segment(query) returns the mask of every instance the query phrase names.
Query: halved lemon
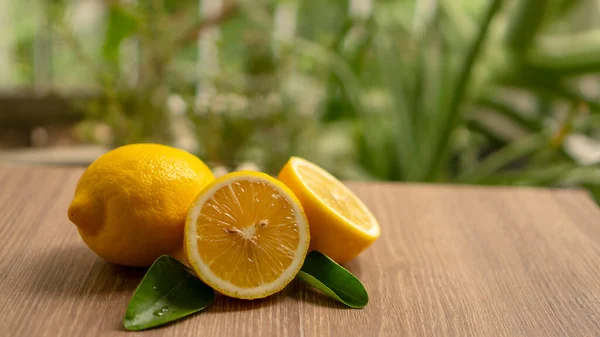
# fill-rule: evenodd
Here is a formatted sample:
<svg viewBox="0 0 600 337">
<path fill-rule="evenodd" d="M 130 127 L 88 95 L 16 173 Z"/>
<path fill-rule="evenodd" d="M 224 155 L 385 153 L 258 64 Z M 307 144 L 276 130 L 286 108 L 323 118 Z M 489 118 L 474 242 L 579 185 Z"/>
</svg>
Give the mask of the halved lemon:
<svg viewBox="0 0 600 337">
<path fill-rule="evenodd" d="M 244 299 L 252 299 L 266 297 L 283 289 L 296 275 L 302 266 L 309 247 L 310 235 L 308 223 L 301 204 L 292 191 L 279 181 L 263 173 L 244 171 L 227 174 L 216 180 L 205 188 L 192 204 L 189 210 L 185 226 L 184 245 L 186 257 L 191 267 L 198 277 L 214 289 L 228 296 Z"/>
<path fill-rule="evenodd" d="M 380 235 L 380 228 L 378 222 L 361 200 L 350 191 L 346 186 L 325 170 L 310 162 L 298 157 L 292 157 L 283 168 L 279 174 L 279 179 L 293 191 L 301 202 L 303 206 L 310 225 L 311 239 L 310 249 L 319 251 L 327 255 L 339 263 L 344 263 L 354 258 L 375 241 Z"/>
</svg>

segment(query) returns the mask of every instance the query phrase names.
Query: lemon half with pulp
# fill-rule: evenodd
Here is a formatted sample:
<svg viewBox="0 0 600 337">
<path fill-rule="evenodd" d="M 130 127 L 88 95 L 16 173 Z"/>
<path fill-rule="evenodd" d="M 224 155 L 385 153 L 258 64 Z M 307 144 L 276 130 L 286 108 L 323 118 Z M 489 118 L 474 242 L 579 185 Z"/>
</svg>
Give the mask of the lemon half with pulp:
<svg viewBox="0 0 600 337">
<path fill-rule="evenodd" d="M 245 171 L 228 174 L 214 181 L 203 190 L 192 204 L 189 210 L 185 226 L 184 245 L 187 260 L 196 275 L 214 289 L 228 296 L 245 299 L 252 299 L 265 297 L 281 290 L 294 278 L 302 266 L 309 247 L 310 237 L 309 226 L 301 204 L 292 191 L 279 181 L 263 173 Z"/>
<path fill-rule="evenodd" d="M 348 262 L 359 254 L 374 242 L 380 235 L 380 227 L 376 219 L 362 201 L 341 182 L 328 172 L 313 163 L 298 157 L 292 157 L 283 168 L 279 174 L 279 179 L 287 185 L 296 195 L 303 205 L 307 217 L 310 224 L 311 240 L 311 249 L 317 250 L 340 263 Z"/>
</svg>

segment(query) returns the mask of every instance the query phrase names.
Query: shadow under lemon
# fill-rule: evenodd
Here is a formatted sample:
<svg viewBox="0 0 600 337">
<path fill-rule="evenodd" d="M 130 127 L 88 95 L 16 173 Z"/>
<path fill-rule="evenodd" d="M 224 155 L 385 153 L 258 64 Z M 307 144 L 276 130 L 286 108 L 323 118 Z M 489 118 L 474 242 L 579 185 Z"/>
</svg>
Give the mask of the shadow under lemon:
<svg viewBox="0 0 600 337">
<path fill-rule="evenodd" d="M 92 294 L 118 292 L 128 292 L 132 295 L 148 268 L 124 267 L 107 262 L 98 257 L 82 244 L 65 247 L 53 247 L 48 250 L 36 253 L 34 258 L 24 259 L 23 269 L 27 274 L 23 279 L 28 280 L 22 285 L 34 292 L 47 292 L 67 296 L 75 296 L 79 297 Z M 333 302 L 337 308 L 337 302 L 310 289 L 306 284 L 294 279 L 286 288 L 279 293 L 262 299 L 251 300 L 242 300 L 228 297 L 217 293 L 214 304 L 206 311 L 242 311 L 272 305 L 288 295 L 298 298 L 303 296 L 311 302 L 326 304 L 322 301 Z M 361 274 L 360 257 L 343 265 L 356 276 L 360 278 Z M 319 298 L 310 301 L 315 295 Z"/>
<path fill-rule="evenodd" d="M 285 289 L 280 292 L 261 299 L 247 300 L 228 297 L 217 292 L 216 291 L 215 302 L 205 310 L 208 313 L 233 312 L 236 311 L 245 311 L 268 307 L 279 303 L 285 300 Z"/>
<path fill-rule="evenodd" d="M 33 292 L 46 292 L 64 296 L 85 297 L 99 294 L 120 292 L 132 293 L 143 277 L 147 269 L 141 268 L 123 267 L 106 262 L 95 255 L 84 244 L 65 247 L 53 247 L 46 251 L 38 252 L 34 258 L 29 258 L 24 260 L 27 265 L 23 268 L 29 273 L 23 279 L 27 280 L 23 285 Z"/>
</svg>

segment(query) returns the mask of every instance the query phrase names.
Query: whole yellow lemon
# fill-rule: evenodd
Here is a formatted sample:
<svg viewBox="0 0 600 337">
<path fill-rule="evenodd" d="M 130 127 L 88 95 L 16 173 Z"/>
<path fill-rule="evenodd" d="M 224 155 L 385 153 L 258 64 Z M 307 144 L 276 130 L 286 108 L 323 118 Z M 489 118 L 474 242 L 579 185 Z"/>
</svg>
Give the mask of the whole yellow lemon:
<svg viewBox="0 0 600 337">
<path fill-rule="evenodd" d="M 203 188 L 215 179 L 212 172 L 200 159 L 182 150 L 163 145 L 151 144 L 133 144 L 117 148 L 103 155 L 93 162 L 82 175 L 77 185 L 74 198 L 68 209 L 68 217 L 76 226 L 84 242 L 98 255 L 107 261 L 117 264 L 131 266 L 148 266 L 162 254 L 181 255 L 183 246 L 183 232 L 188 207 Z"/>
</svg>

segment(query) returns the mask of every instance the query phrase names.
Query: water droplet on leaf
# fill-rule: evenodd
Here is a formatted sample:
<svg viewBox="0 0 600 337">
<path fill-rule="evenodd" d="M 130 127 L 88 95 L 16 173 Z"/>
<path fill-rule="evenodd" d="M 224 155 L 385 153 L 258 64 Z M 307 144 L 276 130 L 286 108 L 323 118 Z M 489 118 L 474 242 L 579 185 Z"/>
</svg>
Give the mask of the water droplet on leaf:
<svg viewBox="0 0 600 337">
<path fill-rule="evenodd" d="M 168 307 L 163 307 L 153 312 L 153 315 L 159 317 L 163 316 L 163 315 L 169 311 Z"/>
</svg>

